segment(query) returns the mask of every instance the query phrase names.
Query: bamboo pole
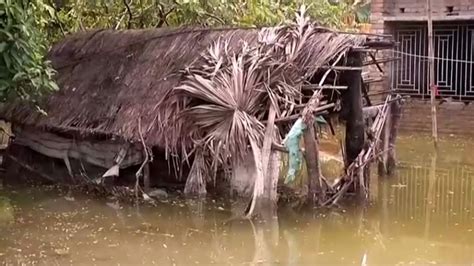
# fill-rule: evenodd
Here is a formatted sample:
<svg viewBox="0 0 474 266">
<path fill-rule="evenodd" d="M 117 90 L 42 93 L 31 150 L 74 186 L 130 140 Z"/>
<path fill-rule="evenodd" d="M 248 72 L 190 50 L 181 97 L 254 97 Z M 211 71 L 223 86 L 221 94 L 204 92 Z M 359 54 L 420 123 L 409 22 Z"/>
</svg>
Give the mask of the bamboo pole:
<svg viewBox="0 0 474 266">
<path fill-rule="evenodd" d="M 434 89 L 435 84 L 435 80 L 434 71 L 435 73 L 434 64 L 434 58 L 433 37 L 433 33 L 432 10 L 432 4 L 431 0 L 426 0 L 427 19 L 428 29 L 428 58 L 429 70 L 428 75 L 429 85 L 428 87 L 430 91 L 431 108 L 432 124 L 432 135 L 434 143 L 435 148 L 437 147 L 438 139 L 437 117 L 436 102 L 435 104 L 436 97 Z"/>
</svg>

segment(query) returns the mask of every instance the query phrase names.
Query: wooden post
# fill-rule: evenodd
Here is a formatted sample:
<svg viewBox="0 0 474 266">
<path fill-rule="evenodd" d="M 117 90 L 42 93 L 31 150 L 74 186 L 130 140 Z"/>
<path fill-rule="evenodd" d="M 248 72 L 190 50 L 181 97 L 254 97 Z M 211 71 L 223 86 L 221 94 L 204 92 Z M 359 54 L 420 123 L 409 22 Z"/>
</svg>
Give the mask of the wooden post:
<svg viewBox="0 0 474 266">
<path fill-rule="evenodd" d="M 387 166 L 389 149 L 390 142 L 391 124 L 392 124 L 391 117 L 392 108 L 390 107 L 394 104 L 392 102 L 388 107 L 388 112 L 389 114 L 385 122 L 382 133 L 383 134 L 383 138 L 379 145 L 380 146 L 380 150 L 384 151 L 383 152 L 381 159 L 378 164 L 378 174 L 379 176 L 383 176 L 387 174 L 388 170 Z"/>
<path fill-rule="evenodd" d="M 319 150 L 317 140 L 317 136 L 314 129 L 314 125 L 315 121 L 314 116 L 314 112 L 319 105 L 321 95 L 321 91 L 315 91 L 313 95 L 302 112 L 302 120 L 306 127 L 303 137 L 304 137 L 305 151 L 305 159 L 307 167 L 309 188 L 309 200 L 314 204 L 322 202 L 324 198 L 322 186 L 320 162 L 319 161 Z"/>
<path fill-rule="evenodd" d="M 383 152 L 382 160 L 378 163 L 378 172 L 379 176 L 387 175 L 391 175 L 394 173 L 396 166 L 396 153 L 395 149 L 396 139 L 398 134 L 398 130 L 402 112 L 402 103 L 403 99 L 398 96 L 399 98 L 393 102 L 389 103 L 388 110 L 388 114 L 383 130 L 383 138 L 380 145 L 380 148 Z"/>
<path fill-rule="evenodd" d="M 398 130 L 402 113 L 402 98 L 397 101 L 391 103 L 391 110 L 390 108 L 391 113 L 389 114 L 390 118 L 390 126 L 389 141 L 387 158 L 386 165 L 387 169 L 386 170 L 388 175 L 392 175 L 394 173 L 396 166 L 396 152 L 395 148 L 396 140 L 398 134 Z"/>
<path fill-rule="evenodd" d="M 354 161 L 363 148 L 365 141 L 365 133 L 363 113 L 362 103 L 361 78 L 362 70 L 350 70 L 344 72 L 343 79 L 348 88 L 343 96 L 343 108 L 346 124 L 345 144 L 347 165 Z M 361 53 L 351 53 L 348 58 L 348 66 L 361 67 L 362 65 L 362 58 Z"/>
<path fill-rule="evenodd" d="M 430 91 L 431 108 L 432 124 L 432 135 L 435 147 L 437 147 L 438 138 L 437 119 L 437 113 L 435 99 L 436 101 L 435 88 L 435 79 L 434 58 L 433 35 L 432 9 L 431 0 L 426 0 L 427 19 L 428 29 L 428 65 L 429 63 L 428 79 L 429 83 L 428 88 Z"/>
<path fill-rule="evenodd" d="M 145 192 L 149 192 L 150 190 L 150 168 L 149 163 L 146 163 L 145 167 L 144 165 L 143 174 L 144 188 Z"/>
<path fill-rule="evenodd" d="M 314 204 L 321 202 L 319 199 L 322 199 L 321 175 L 319 161 L 319 154 L 314 127 L 308 124 L 304 133 L 305 153 L 305 159 L 307 167 L 308 174 L 309 188 L 309 200 Z"/>
<path fill-rule="evenodd" d="M 365 144 L 365 130 L 362 99 L 362 83 L 361 81 L 363 61 L 361 52 L 351 52 L 347 58 L 347 66 L 353 68 L 353 69 L 345 71 L 342 76 L 342 80 L 348 88 L 343 95 L 342 99 L 343 117 L 346 123 L 345 142 L 345 152 L 346 156 L 345 160 L 347 166 L 354 162 L 359 154 L 362 150 Z M 365 192 L 360 188 L 362 187 L 363 175 L 359 179 L 354 181 L 354 188 L 359 195 L 365 195 Z M 364 173 L 359 173 L 360 175 Z"/>
</svg>

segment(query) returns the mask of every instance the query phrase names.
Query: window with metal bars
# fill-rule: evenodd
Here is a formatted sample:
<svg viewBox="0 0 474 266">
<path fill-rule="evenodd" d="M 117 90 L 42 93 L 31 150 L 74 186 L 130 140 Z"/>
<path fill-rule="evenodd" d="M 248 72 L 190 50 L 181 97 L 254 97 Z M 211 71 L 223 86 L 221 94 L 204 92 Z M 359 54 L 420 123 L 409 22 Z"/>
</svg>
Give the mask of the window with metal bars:
<svg viewBox="0 0 474 266">
<path fill-rule="evenodd" d="M 467 99 L 474 100 L 474 72 L 472 60 L 474 62 L 474 22 L 455 22 L 445 23 L 434 23 L 433 32 L 435 61 L 435 79 L 439 97 L 450 97 L 461 100 Z M 394 29 L 394 36 L 399 45 L 393 53 L 400 59 L 392 63 L 391 82 L 393 88 L 404 94 L 421 97 L 429 97 L 429 93 L 427 82 L 428 60 L 428 56 L 427 28 L 426 23 L 397 23 Z"/>
</svg>

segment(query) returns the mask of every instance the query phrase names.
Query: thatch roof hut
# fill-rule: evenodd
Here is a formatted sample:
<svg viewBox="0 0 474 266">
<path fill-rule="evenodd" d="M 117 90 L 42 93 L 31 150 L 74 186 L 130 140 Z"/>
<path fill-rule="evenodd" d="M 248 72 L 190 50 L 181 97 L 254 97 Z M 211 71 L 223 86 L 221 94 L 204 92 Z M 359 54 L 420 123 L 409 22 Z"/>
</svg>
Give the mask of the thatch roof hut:
<svg viewBox="0 0 474 266">
<path fill-rule="evenodd" d="M 161 128 L 159 105 L 166 93 L 179 84 L 183 77 L 180 71 L 190 67 L 211 44 L 219 38 L 228 39 L 231 47 L 242 45 L 243 40 L 251 43 L 256 41 L 257 29 L 205 29 L 183 28 L 177 29 L 126 30 L 125 31 L 101 30 L 77 33 L 67 37 L 53 47 L 48 56 L 57 72 L 57 81 L 61 90 L 46 98 L 39 106 L 48 114 L 46 116 L 33 107 L 20 102 L 5 106 L 1 114 L 8 120 L 18 124 L 43 128 L 55 131 L 85 135 L 94 134 L 120 137 L 128 141 L 140 142 L 138 122 L 140 118 L 144 138 L 148 145 L 164 147 L 164 137 Z"/>
<path fill-rule="evenodd" d="M 264 137 L 268 132 L 269 125 L 266 120 L 284 120 L 293 121 L 306 110 L 307 118 L 318 110 L 303 108 L 310 98 L 314 100 L 319 99 L 330 72 L 334 72 L 332 78 L 333 85 L 340 81 L 336 72 L 358 70 L 355 81 L 360 82 L 360 68 L 346 67 L 348 54 L 355 49 L 363 50 L 372 44 L 381 45 L 379 37 L 334 32 L 318 26 L 303 15 L 297 16 L 295 24 L 262 29 L 200 29 L 196 28 L 133 30 L 119 31 L 103 30 L 74 34 L 54 46 L 49 56 L 58 73 L 57 80 L 61 90 L 46 98 L 40 105 L 48 114 L 44 115 L 22 102 L 6 105 L 1 113 L 8 120 L 20 125 L 84 137 L 99 136 L 103 139 L 119 139 L 125 142 L 143 144 L 144 148 L 151 147 L 165 148 L 168 152 L 185 154 L 194 153 L 195 159 L 190 175 L 198 184 L 196 191 L 203 191 L 202 186 L 210 171 L 239 165 L 251 149 L 256 160 L 255 149 L 264 147 Z M 278 131 L 284 137 L 289 128 L 287 124 Z M 325 109 L 333 112 L 337 106 L 336 102 Z"/>
</svg>

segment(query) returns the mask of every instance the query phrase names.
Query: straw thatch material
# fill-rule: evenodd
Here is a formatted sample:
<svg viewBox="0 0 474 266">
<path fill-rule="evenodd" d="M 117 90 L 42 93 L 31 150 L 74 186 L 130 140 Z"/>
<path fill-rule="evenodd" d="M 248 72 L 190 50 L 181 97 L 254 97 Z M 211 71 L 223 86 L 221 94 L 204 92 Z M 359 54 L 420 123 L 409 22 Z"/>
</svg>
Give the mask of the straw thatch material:
<svg viewBox="0 0 474 266">
<path fill-rule="evenodd" d="M 202 29 L 185 28 L 177 29 L 128 30 L 124 31 L 101 30 L 74 34 L 53 47 L 49 55 L 54 67 L 58 71 L 57 81 L 61 90 L 48 97 L 40 106 L 48 115 L 43 115 L 34 108 L 19 102 L 5 106 L 1 113 L 7 120 L 26 125 L 76 133 L 83 135 L 95 133 L 118 136 L 129 141 L 140 141 L 138 123 L 140 118 L 145 141 L 149 145 L 164 146 L 164 139 L 161 131 L 158 105 L 168 91 L 179 84 L 182 77 L 179 71 L 188 67 L 203 53 L 212 42 L 219 38 L 229 39 L 231 50 L 241 45 L 241 39 L 251 43 L 257 39 L 257 30 L 245 29 Z"/>
<path fill-rule="evenodd" d="M 188 134 L 170 137 L 165 134 L 172 132 L 163 127 L 169 126 L 169 113 L 165 114 L 160 106 L 163 99 L 175 88 L 179 87 L 190 78 L 190 74 L 203 68 L 202 64 L 207 62 L 202 57 L 217 40 L 225 40 L 227 53 L 240 52 L 243 45 L 256 46 L 260 34 L 266 34 L 265 38 L 269 41 L 281 26 L 262 31 L 255 29 L 202 29 L 192 28 L 170 29 L 130 30 L 121 31 L 103 30 L 73 34 L 53 47 L 49 55 L 54 67 L 58 71 L 57 81 L 61 90 L 46 98 L 40 106 L 48 115 L 37 111 L 35 107 L 19 102 L 3 106 L 0 112 L 5 119 L 19 124 L 84 135 L 94 134 L 116 136 L 132 142 L 139 142 L 141 130 L 147 145 L 170 148 L 170 144 L 179 151 L 178 143 L 188 140 L 191 144 Z M 292 81 L 285 81 L 288 85 L 296 84 L 301 85 L 301 80 L 310 76 L 321 66 L 328 64 L 336 54 L 348 50 L 354 46 L 363 45 L 366 36 L 358 35 L 339 34 L 325 30 L 317 30 L 305 44 L 309 48 L 292 61 L 292 69 L 298 69 L 298 64 L 302 65 L 297 77 L 291 77 Z M 283 52 L 287 49 L 299 51 L 298 42 L 287 47 L 274 49 Z M 302 32 L 308 30 L 295 28 Z M 140 119 L 142 128 L 138 128 Z M 288 67 L 279 69 L 287 71 Z M 320 40 L 312 44 L 312 40 Z M 297 72 L 287 72 L 292 75 Z"/>
<path fill-rule="evenodd" d="M 161 106 L 168 151 L 185 153 L 195 147 L 202 147 L 206 158 L 211 158 L 211 167 L 205 176 L 215 176 L 217 169 L 230 167 L 233 162 L 241 162 L 249 153 L 249 143 L 253 143 L 261 149 L 265 128 L 265 122 L 271 105 L 276 113 L 276 118 L 282 119 L 292 115 L 298 115 L 300 111 L 294 108 L 297 104 L 307 103 L 303 96 L 303 86 L 308 85 L 317 74 L 322 76 L 320 83 L 324 84 L 326 74 L 322 75 L 331 64 L 336 64 L 354 47 L 362 47 L 368 38 L 362 35 L 340 34 L 319 26 L 305 15 L 305 10 L 303 6 L 293 22 L 287 25 L 261 29 L 258 33 L 258 42 L 246 44 L 237 51 L 228 51 L 229 41 L 219 39 L 204 53 L 199 62 L 185 72 L 185 79 L 179 86 L 174 87 Z M 193 140 L 193 145 L 189 145 L 189 141 L 183 141 L 183 136 Z M 287 131 L 280 130 L 282 138 Z"/>
</svg>

